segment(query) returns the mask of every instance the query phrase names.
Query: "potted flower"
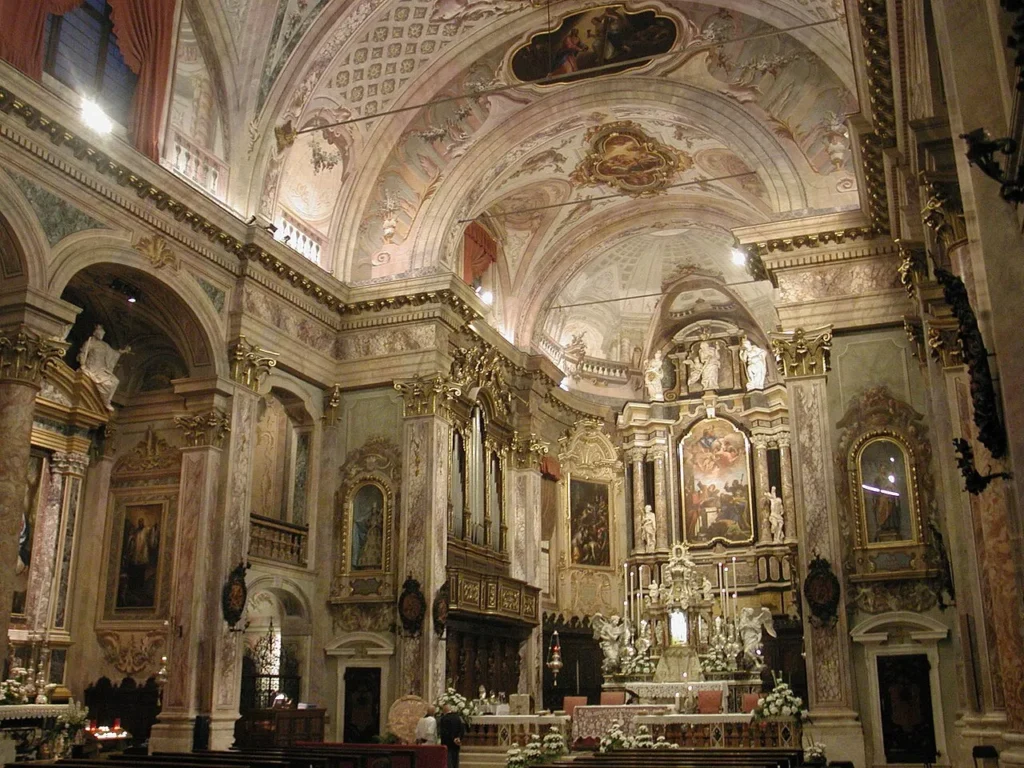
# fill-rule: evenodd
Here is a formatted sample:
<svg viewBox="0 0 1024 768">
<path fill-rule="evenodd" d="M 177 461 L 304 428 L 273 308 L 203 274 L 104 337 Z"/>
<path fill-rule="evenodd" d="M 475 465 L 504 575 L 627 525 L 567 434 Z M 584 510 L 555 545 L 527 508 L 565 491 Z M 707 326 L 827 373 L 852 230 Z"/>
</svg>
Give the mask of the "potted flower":
<svg viewBox="0 0 1024 768">
<path fill-rule="evenodd" d="M 568 751 L 564 734 L 555 726 L 551 726 L 548 733 L 544 737 L 542 743 L 542 749 L 547 760 L 555 760 L 565 755 Z"/>
<path fill-rule="evenodd" d="M 804 711 L 802 699 L 794 694 L 789 685 L 775 677 L 775 685 L 772 691 L 759 699 L 757 705 L 753 711 L 753 720 L 776 719 L 800 719 L 803 715 Z"/>
<path fill-rule="evenodd" d="M 827 764 L 826 749 L 825 745 L 819 742 L 811 741 L 804 746 L 803 753 L 804 765 L 824 766 Z"/>
<path fill-rule="evenodd" d="M 613 720 L 610 729 L 601 739 L 599 745 L 599 751 L 603 753 L 618 750 L 634 748 L 634 739 L 625 733 L 622 720 Z"/>
</svg>

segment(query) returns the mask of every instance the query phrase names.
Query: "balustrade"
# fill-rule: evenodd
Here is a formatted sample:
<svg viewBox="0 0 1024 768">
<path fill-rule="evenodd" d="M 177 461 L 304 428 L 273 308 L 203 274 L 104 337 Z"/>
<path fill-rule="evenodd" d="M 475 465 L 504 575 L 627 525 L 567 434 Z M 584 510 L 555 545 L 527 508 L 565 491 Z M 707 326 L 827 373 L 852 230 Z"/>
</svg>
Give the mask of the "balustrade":
<svg viewBox="0 0 1024 768">
<path fill-rule="evenodd" d="M 306 541 L 309 528 L 255 515 L 250 515 L 250 540 L 249 555 L 277 562 L 303 566 L 306 566 Z"/>
</svg>

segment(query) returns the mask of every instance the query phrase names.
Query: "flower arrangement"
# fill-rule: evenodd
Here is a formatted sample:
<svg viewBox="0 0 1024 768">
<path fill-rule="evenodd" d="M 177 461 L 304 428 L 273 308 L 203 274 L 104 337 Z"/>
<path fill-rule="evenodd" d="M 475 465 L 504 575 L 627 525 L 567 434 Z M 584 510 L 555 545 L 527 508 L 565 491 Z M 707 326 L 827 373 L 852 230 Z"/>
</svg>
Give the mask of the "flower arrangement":
<svg viewBox="0 0 1024 768">
<path fill-rule="evenodd" d="M 756 707 L 753 711 L 753 719 L 758 720 L 768 718 L 801 718 L 804 711 L 802 698 L 796 696 L 788 684 L 780 680 L 778 676 L 773 676 L 775 680 L 775 686 L 771 692 L 759 699 Z"/>
<path fill-rule="evenodd" d="M 527 768 L 526 759 L 522 749 L 517 745 L 515 745 L 506 752 L 506 768 Z"/>
<path fill-rule="evenodd" d="M 627 677 L 653 674 L 655 670 L 655 664 L 648 652 L 642 652 L 629 657 L 622 662 L 620 670 L 622 675 Z"/>
<path fill-rule="evenodd" d="M 467 699 L 452 688 L 448 688 L 444 693 L 439 696 L 435 703 L 436 708 L 440 712 L 446 705 L 451 707 L 452 711 L 458 713 L 463 720 L 468 725 L 469 719 L 478 714 L 475 703 Z"/>
<path fill-rule="evenodd" d="M 83 704 L 77 703 L 72 699 L 64 712 L 57 716 L 53 729 L 49 732 L 48 739 L 52 745 L 52 753 L 55 757 L 60 758 L 69 756 L 71 746 L 82 743 L 82 738 L 88 723 L 89 709 Z"/>
<path fill-rule="evenodd" d="M 654 741 L 650 732 L 647 726 L 642 724 L 637 727 L 636 735 L 633 740 L 633 748 L 640 749 L 654 749 Z"/>
<path fill-rule="evenodd" d="M 549 760 L 555 760 L 568 753 L 565 737 L 563 733 L 555 726 L 551 726 L 548 733 L 543 737 L 542 746 L 545 757 Z"/>
<path fill-rule="evenodd" d="M 823 765 L 827 762 L 826 747 L 823 743 L 813 741 L 804 746 L 803 757 L 805 764 L 818 764 Z"/>
<path fill-rule="evenodd" d="M 0 683 L 0 705 L 24 704 L 29 702 L 29 692 L 28 688 L 29 676 L 28 670 L 22 667 L 14 667 L 11 671 L 12 677 Z"/>
<path fill-rule="evenodd" d="M 727 672 L 732 669 L 731 660 L 724 646 L 720 645 L 713 645 L 707 654 L 700 659 L 702 670 L 705 674 L 710 673 Z"/>
<path fill-rule="evenodd" d="M 603 753 L 623 749 L 632 749 L 634 746 L 634 739 L 625 733 L 622 720 L 613 720 L 610 730 L 601 738 L 599 745 L 599 752 Z"/>
<path fill-rule="evenodd" d="M 667 741 L 664 736 L 659 736 L 654 743 L 653 748 L 656 749 L 678 749 L 679 745 L 675 743 Z"/>
</svg>

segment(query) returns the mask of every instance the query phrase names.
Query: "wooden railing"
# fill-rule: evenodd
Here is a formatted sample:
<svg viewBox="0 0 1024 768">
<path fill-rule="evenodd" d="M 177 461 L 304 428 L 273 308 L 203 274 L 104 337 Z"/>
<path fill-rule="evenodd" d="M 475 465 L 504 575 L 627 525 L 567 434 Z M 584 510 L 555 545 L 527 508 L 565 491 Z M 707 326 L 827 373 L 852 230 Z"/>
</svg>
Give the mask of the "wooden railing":
<svg viewBox="0 0 1024 768">
<path fill-rule="evenodd" d="M 250 519 L 250 540 L 249 555 L 277 562 L 306 566 L 306 541 L 309 528 L 251 514 Z"/>
</svg>

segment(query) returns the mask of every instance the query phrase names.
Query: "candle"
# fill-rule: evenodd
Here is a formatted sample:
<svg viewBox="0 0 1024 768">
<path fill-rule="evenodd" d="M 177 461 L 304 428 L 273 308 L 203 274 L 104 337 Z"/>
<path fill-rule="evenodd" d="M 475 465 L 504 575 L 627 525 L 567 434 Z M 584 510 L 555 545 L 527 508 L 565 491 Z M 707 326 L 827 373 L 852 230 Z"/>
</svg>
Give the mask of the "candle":
<svg viewBox="0 0 1024 768">
<path fill-rule="evenodd" d="M 733 604 L 733 611 L 734 621 L 738 616 L 738 571 L 736 565 L 737 558 L 735 556 L 732 558 L 733 572 L 733 585 L 734 589 Z"/>
<path fill-rule="evenodd" d="M 729 592 L 728 588 L 729 576 L 729 570 L 727 566 L 723 566 L 725 601 L 723 608 L 723 617 L 726 617 L 730 615 L 729 602 Z"/>
</svg>

